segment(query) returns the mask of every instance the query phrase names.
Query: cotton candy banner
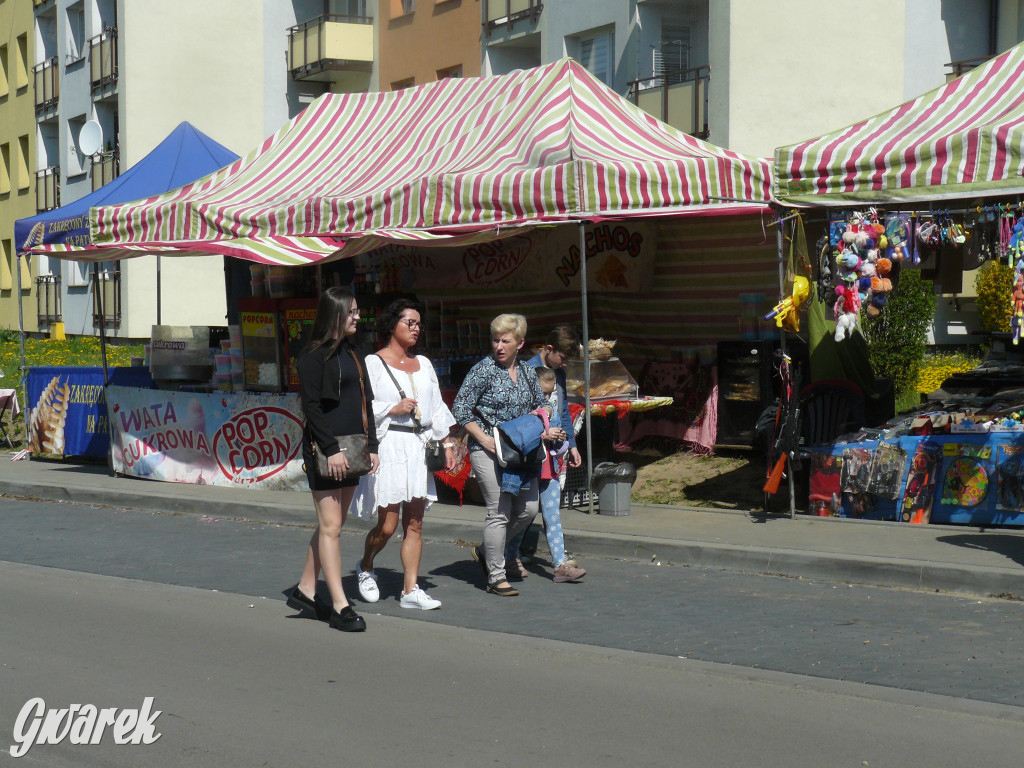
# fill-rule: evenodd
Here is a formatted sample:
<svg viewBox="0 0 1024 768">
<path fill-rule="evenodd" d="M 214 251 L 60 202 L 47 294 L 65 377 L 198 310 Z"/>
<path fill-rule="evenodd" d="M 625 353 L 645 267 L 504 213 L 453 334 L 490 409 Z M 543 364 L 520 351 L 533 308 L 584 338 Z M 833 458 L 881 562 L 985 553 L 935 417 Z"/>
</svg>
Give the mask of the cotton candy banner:
<svg viewBox="0 0 1024 768">
<path fill-rule="evenodd" d="M 303 417 L 298 398 L 293 395 L 276 396 L 246 393 L 193 393 L 111 387 L 108 391 L 113 468 L 116 473 L 162 481 L 225 486 L 242 486 L 266 490 L 302 490 L 308 487 L 302 464 L 301 448 Z"/>
</svg>

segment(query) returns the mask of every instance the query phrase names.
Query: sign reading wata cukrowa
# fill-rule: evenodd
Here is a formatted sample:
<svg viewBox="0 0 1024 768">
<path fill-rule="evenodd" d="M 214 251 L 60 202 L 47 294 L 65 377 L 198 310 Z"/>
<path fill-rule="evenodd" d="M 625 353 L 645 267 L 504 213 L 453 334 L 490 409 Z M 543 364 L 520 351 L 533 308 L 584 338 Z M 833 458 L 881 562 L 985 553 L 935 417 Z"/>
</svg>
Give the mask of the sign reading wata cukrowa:
<svg viewBox="0 0 1024 768">
<path fill-rule="evenodd" d="M 223 486 L 243 486 L 269 490 L 299 490 L 308 487 L 302 468 L 301 446 L 303 419 L 298 397 L 242 393 L 192 393 L 110 387 L 107 395 L 110 408 L 111 440 L 114 471 L 122 474 L 164 481 Z"/>
</svg>

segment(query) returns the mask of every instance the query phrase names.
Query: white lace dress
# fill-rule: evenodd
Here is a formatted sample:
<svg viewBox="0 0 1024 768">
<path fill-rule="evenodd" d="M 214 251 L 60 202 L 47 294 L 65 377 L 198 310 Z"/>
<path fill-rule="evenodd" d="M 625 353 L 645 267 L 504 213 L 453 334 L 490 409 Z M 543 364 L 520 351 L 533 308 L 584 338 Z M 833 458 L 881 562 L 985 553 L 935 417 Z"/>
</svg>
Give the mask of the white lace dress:
<svg viewBox="0 0 1024 768">
<path fill-rule="evenodd" d="M 435 372 L 428 358 L 418 355 L 419 370 L 412 374 L 391 367 L 391 371 L 407 396 L 417 400 L 421 413 L 420 422 L 427 430 L 419 434 L 389 429 L 393 425 L 415 427 L 411 415 L 391 416 L 389 412 L 402 398 L 379 355 L 366 355 L 366 369 L 374 394 L 373 409 L 379 443 L 379 467 L 376 473 L 361 477 L 350 511 L 358 517 L 369 518 L 376 514 L 378 508 L 417 498 L 427 498 L 428 505 L 437 499 L 433 474 L 427 472 L 425 464 L 425 443 L 428 438 L 445 440 L 456 420 L 443 401 Z"/>
</svg>

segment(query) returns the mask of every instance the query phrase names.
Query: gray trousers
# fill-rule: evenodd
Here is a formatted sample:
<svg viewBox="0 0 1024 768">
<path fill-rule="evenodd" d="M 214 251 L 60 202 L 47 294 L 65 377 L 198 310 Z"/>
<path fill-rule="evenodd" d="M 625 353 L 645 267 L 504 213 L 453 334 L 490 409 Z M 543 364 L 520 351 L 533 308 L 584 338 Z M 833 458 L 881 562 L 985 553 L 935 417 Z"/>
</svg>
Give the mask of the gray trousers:
<svg viewBox="0 0 1024 768">
<path fill-rule="evenodd" d="M 517 495 L 500 491 L 501 468 L 494 456 L 483 450 L 470 451 L 470 461 L 486 506 L 486 514 L 482 549 L 489 573 L 489 583 L 500 583 L 506 579 L 504 554 L 507 540 L 512 538 L 530 524 L 539 510 L 538 479 L 531 481 L 529 489 L 520 491 Z"/>
</svg>

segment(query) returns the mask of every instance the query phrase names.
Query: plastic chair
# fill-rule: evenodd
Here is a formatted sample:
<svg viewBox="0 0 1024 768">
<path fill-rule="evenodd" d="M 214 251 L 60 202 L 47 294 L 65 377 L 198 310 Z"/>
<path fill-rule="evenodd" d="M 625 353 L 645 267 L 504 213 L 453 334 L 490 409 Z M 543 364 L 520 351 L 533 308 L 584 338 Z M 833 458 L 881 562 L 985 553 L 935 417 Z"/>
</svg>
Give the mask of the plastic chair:
<svg viewBox="0 0 1024 768">
<path fill-rule="evenodd" d="M 865 400 L 863 393 L 854 383 L 843 380 L 824 380 L 807 385 L 800 391 L 801 423 L 801 453 L 809 446 L 831 443 L 840 436 L 857 429 L 863 424 Z"/>
</svg>

